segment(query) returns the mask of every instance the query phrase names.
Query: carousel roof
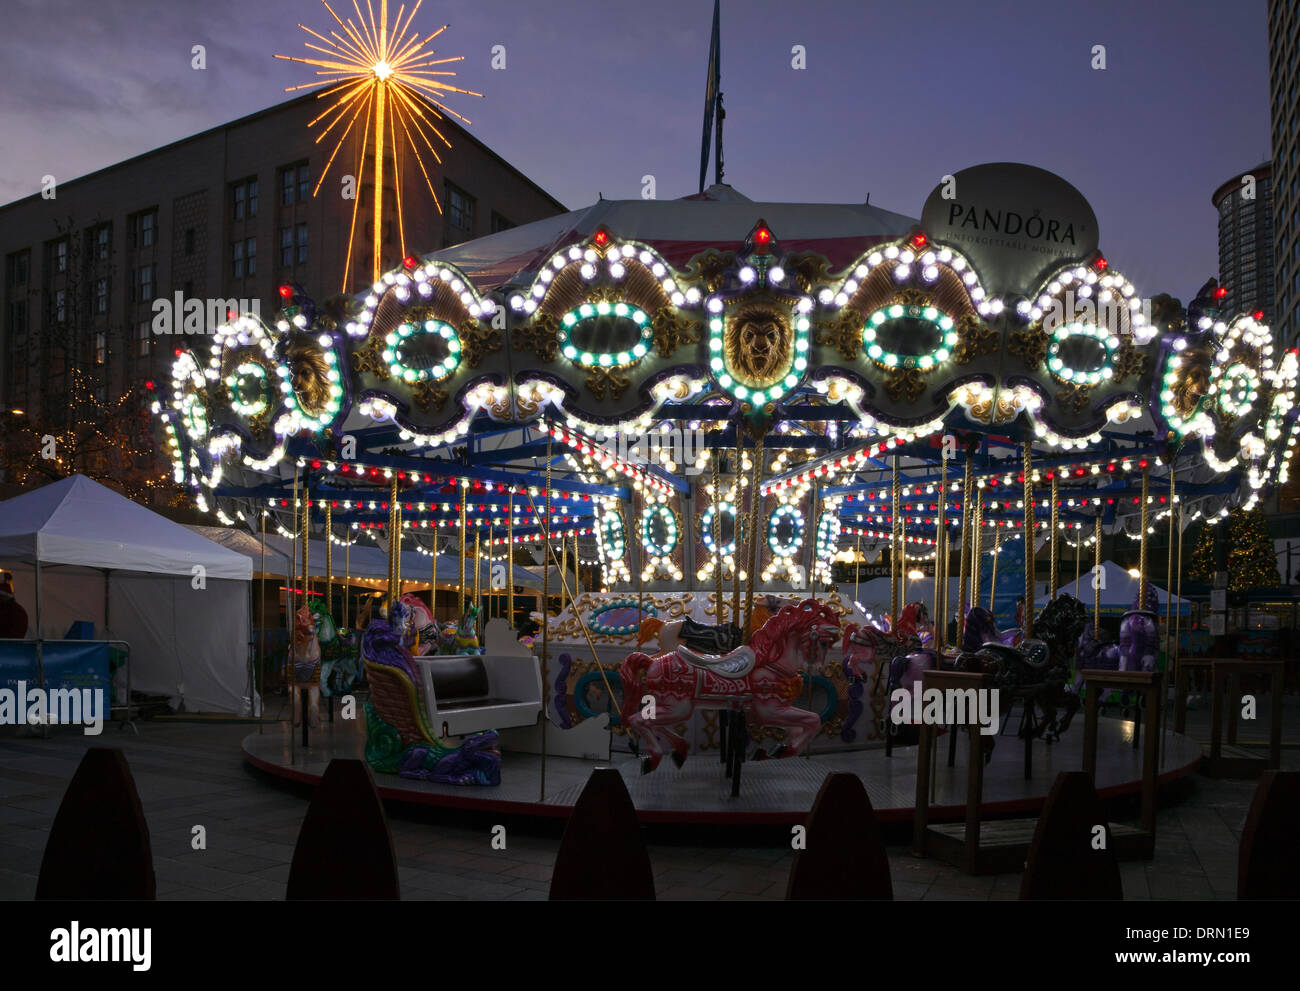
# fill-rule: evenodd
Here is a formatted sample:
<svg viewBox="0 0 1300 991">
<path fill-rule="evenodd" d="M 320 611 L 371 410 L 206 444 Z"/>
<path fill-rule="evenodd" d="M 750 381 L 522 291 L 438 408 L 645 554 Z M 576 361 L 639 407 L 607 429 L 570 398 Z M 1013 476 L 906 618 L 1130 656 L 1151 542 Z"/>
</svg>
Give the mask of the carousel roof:
<svg viewBox="0 0 1300 991">
<path fill-rule="evenodd" d="M 755 202 L 726 184 L 715 184 L 702 193 L 673 200 L 642 199 L 600 200 L 584 208 L 480 238 L 432 254 L 427 257 L 452 264 L 472 280 L 481 292 L 528 284 L 556 249 L 584 239 L 602 227 L 617 232 L 620 238 L 648 245 L 673 267 L 684 268 L 694 256 L 708 248 L 742 243 L 760 216 L 780 235 L 786 252 L 813 251 L 825 257 L 833 270 L 843 268 L 856 259 L 867 245 L 900 237 L 916 224 L 915 218 L 866 204 Z"/>
</svg>

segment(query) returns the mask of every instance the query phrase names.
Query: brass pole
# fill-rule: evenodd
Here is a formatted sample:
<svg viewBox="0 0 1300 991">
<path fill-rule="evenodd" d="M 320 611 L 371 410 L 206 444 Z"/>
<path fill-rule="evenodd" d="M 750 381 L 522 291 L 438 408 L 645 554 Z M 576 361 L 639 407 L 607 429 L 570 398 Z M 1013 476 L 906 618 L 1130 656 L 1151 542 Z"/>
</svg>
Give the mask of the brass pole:
<svg viewBox="0 0 1300 991">
<path fill-rule="evenodd" d="M 991 576 L 989 594 L 989 612 L 994 614 L 995 608 L 996 584 L 998 560 L 998 555 L 1000 543 L 1000 529 L 997 525 L 996 519 L 994 522 L 994 534 L 993 555 L 991 567 Z"/>
<path fill-rule="evenodd" d="M 403 528 L 402 507 L 399 501 L 396 507 L 396 525 L 395 529 L 396 551 L 394 559 L 395 594 L 399 600 L 403 594 L 402 581 L 402 558 Z"/>
<path fill-rule="evenodd" d="M 817 554 L 817 535 L 814 531 L 808 539 L 808 557 L 809 563 L 808 574 L 810 579 L 809 586 L 811 593 L 811 597 L 815 602 L 817 598 L 816 579 L 818 563 Z M 818 507 L 818 484 L 814 482 L 810 491 L 811 495 L 811 514 L 813 519 L 817 519 Z M 808 753 L 811 754 L 811 747 Z"/>
<path fill-rule="evenodd" d="M 458 610 L 457 619 L 463 618 L 465 610 L 466 596 L 465 562 L 466 554 L 466 505 L 468 489 L 467 480 L 462 479 L 460 485 L 459 516 L 458 592 Z"/>
<path fill-rule="evenodd" d="M 959 598 L 957 619 L 959 643 L 964 639 L 964 632 L 969 600 L 968 596 L 969 592 L 968 579 L 970 566 L 972 509 L 971 500 L 973 481 L 974 449 L 968 446 L 964 474 L 962 496 L 961 547 L 959 562 Z"/>
<path fill-rule="evenodd" d="M 1094 532 L 1094 567 L 1092 583 L 1094 588 L 1094 638 L 1099 635 L 1100 627 L 1100 582 L 1102 550 L 1101 548 L 1102 528 L 1100 509 L 1095 519 Z"/>
<path fill-rule="evenodd" d="M 860 580 L 861 550 L 861 530 L 859 529 L 856 538 L 855 567 L 855 605 L 860 599 Z"/>
<path fill-rule="evenodd" d="M 1148 581 L 1147 561 L 1148 537 L 1147 533 L 1149 513 L 1148 501 L 1149 495 L 1149 462 L 1148 466 L 1143 468 L 1142 477 L 1140 522 L 1141 530 L 1139 554 L 1139 571 L 1138 610 L 1146 610 L 1146 599 L 1145 594 Z"/>
<path fill-rule="evenodd" d="M 296 744 L 293 721 L 296 687 L 296 674 L 291 658 L 297 600 L 296 581 L 299 529 L 298 515 L 300 510 L 299 483 L 299 469 L 295 466 L 293 493 L 291 553 L 289 558 L 286 593 L 287 629 L 288 636 L 285 658 L 284 678 L 288 687 L 287 694 L 290 707 L 289 734 L 291 761 L 295 758 Z"/>
<path fill-rule="evenodd" d="M 1056 597 L 1058 586 L 1059 542 L 1058 532 L 1059 513 L 1058 500 L 1058 481 L 1057 474 L 1054 470 L 1050 490 L 1050 549 L 1049 602 Z"/>
<path fill-rule="evenodd" d="M 943 622 L 945 643 L 948 635 L 946 616 L 950 609 L 949 596 L 950 588 L 951 556 L 951 534 L 945 530 L 944 539 L 944 577 L 941 588 L 943 598 L 944 614 Z"/>
<path fill-rule="evenodd" d="M 1079 595 L 1080 589 L 1079 582 L 1081 575 L 1082 538 L 1080 533 L 1076 535 L 1075 552 L 1076 571 L 1075 580 L 1075 594 L 1076 598 L 1081 598 Z"/>
<path fill-rule="evenodd" d="M 743 639 L 740 582 L 740 565 L 744 543 L 743 536 L 747 525 L 748 515 L 742 512 L 742 503 L 744 496 L 742 480 L 743 476 L 743 440 L 737 423 L 736 470 L 734 480 L 734 494 L 733 503 L 736 513 L 733 529 L 735 547 L 733 551 L 732 602 L 732 620 L 740 630 Z"/>
<path fill-rule="evenodd" d="M 899 610 L 894 621 L 896 625 L 902 611 L 906 607 L 908 592 L 906 536 L 906 505 L 900 502 L 899 543 L 899 552 L 898 556 L 899 568 Z"/>
<path fill-rule="evenodd" d="M 973 490 L 972 523 L 972 531 L 971 535 L 973 543 L 971 554 L 971 592 L 970 599 L 972 608 L 978 604 L 980 599 L 981 573 L 982 533 L 982 495 L 977 481 Z"/>
<path fill-rule="evenodd" d="M 900 610 L 899 593 L 899 539 L 901 502 L 901 491 L 899 467 L 899 456 L 895 455 L 893 459 L 891 479 L 891 510 L 890 551 L 891 578 L 890 601 L 890 632 L 896 630 Z"/>
<path fill-rule="evenodd" d="M 1032 435 L 1026 430 L 1023 452 L 1023 485 L 1025 560 L 1025 611 L 1023 640 L 1032 638 L 1033 630 L 1035 599 L 1035 510 L 1033 501 L 1032 458 Z"/>
<path fill-rule="evenodd" d="M 543 689 L 543 705 L 541 739 L 542 762 L 540 782 L 540 800 L 544 800 L 546 783 L 547 747 L 547 725 L 549 721 L 549 677 L 548 662 L 549 640 L 549 571 L 554 554 L 550 539 L 551 505 L 552 453 L 553 437 L 548 429 L 545 472 L 546 493 L 545 498 L 545 515 L 542 521 L 542 530 L 544 541 L 542 613 L 543 629 L 543 645 L 541 662 Z M 462 501 L 462 545 L 461 566 L 462 574 L 461 591 L 463 601 L 463 552 L 464 534 Z M 537 508 L 530 493 L 525 489 L 535 518 L 537 518 Z"/>
<path fill-rule="evenodd" d="M 348 629 L 350 597 L 350 527 L 344 530 L 347 535 L 345 539 L 345 590 L 343 596 L 343 603 L 342 616 L 344 629 Z"/>
<path fill-rule="evenodd" d="M 754 591 L 757 580 L 759 518 L 761 514 L 762 501 L 759 489 L 763 473 L 764 436 L 760 434 L 757 440 L 751 468 L 750 483 L 751 492 L 750 497 L 751 512 L 748 526 L 749 544 L 747 548 L 749 556 L 749 564 L 746 585 L 745 617 L 743 639 L 746 644 L 750 641 L 750 628 L 752 624 Z"/>
<path fill-rule="evenodd" d="M 514 490 L 511 486 L 508 497 L 507 540 L 507 610 L 512 630 L 516 628 L 514 595 L 513 564 L 513 551 L 514 547 L 513 534 L 513 500 Z"/>
<path fill-rule="evenodd" d="M 1173 578 L 1175 521 L 1175 480 L 1174 465 L 1175 457 L 1171 456 L 1169 466 L 1169 542 L 1167 560 L 1165 642 L 1166 673 L 1171 669 L 1171 642 L 1173 599 Z"/>
<path fill-rule="evenodd" d="M 475 620 L 475 632 L 477 633 L 482 613 L 481 562 L 481 533 L 476 526 L 474 546 L 474 563 L 475 567 L 474 586 L 474 605 L 477 614 Z"/>
<path fill-rule="evenodd" d="M 934 604 L 936 631 L 935 643 L 940 650 L 947 645 L 946 599 L 948 576 L 947 572 L 946 539 L 947 458 L 941 449 L 941 475 L 936 520 Z"/>
<path fill-rule="evenodd" d="M 259 632 L 257 677 L 255 681 L 255 688 L 258 696 L 256 700 L 259 730 L 259 734 L 263 733 L 264 705 L 261 681 L 264 672 L 266 631 L 265 615 L 266 603 L 265 599 L 266 579 L 265 551 L 266 527 L 266 510 L 262 509 L 260 523 L 260 568 L 261 576 L 259 582 Z"/>
<path fill-rule="evenodd" d="M 326 497 L 324 501 L 325 509 L 325 599 L 326 610 L 329 615 L 333 616 L 332 601 L 332 507 L 330 499 Z"/>
<path fill-rule="evenodd" d="M 560 553 L 560 571 L 561 575 L 567 578 L 568 550 L 567 542 L 561 532 L 560 539 L 561 546 Z M 560 612 L 562 613 L 565 607 L 565 602 L 564 589 L 562 589 L 560 604 Z M 567 589 L 567 579 L 564 588 Z"/>
<path fill-rule="evenodd" d="M 712 494 L 713 515 L 711 533 L 714 544 L 715 584 L 715 616 L 719 625 L 726 623 L 723 589 L 722 522 L 722 498 L 719 469 L 719 454 L 717 448 L 711 454 Z M 733 538 L 735 531 L 734 520 L 733 522 Z"/>
<path fill-rule="evenodd" d="M 303 493 L 303 498 L 301 551 L 303 592 L 303 605 L 309 604 L 310 583 L 309 560 L 310 509 L 311 503 L 307 481 L 304 476 Z"/>
</svg>

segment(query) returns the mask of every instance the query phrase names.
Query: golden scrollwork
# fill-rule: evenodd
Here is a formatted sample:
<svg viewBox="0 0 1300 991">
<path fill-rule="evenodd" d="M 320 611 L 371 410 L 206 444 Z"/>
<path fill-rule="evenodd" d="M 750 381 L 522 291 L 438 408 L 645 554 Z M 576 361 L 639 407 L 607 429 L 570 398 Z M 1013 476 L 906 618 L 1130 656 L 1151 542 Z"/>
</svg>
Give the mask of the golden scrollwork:
<svg viewBox="0 0 1300 991">
<path fill-rule="evenodd" d="M 359 373 L 368 373 L 382 381 L 387 381 L 390 377 L 390 371 L 388 363 L 382 357 L 383 346 L 382 340 L 378 334 L 372 333 L 361 347 L 352 351 L 351 360 L 355 371 Z"/>
<path fill-rule="evenodd" d="M 617 368 L 594 366 L 589 371 L 585 383 L 587 388 L 597 400 L 603 400 L 608 394 L 611 399 L 619 399 L 630 385 L 630 377 Z"/>
<path fill-rule="evenodd" d="M 487 354 L 501 349 L 503 345 L 501 332 L 494 328 L 476 319 L 471 318 L 463 321 L 457 328 L 462 357 L 471 368 L 477 368 Z"/>
<path fill-rule="evenodd" d="M 559 322 L 556 316 L 546 312 L 538 311 L 529 322 L 515 329 L 512 335 L 514 349 L 532 351 L 543 362 L 554 361 L 559 349 Z"/>
<path fill-rule="evenodd" d="M 886 391 L 892 401 L 898 402 L 915 403 L 925 389 L 924 377 L 921 371 L 915 368 L 896 367 L 888 370 L 886 374 L 885 385 Z"/>
<path fill-rule="evenodd" d="M 953 359 L 959 364 L 965 365 L 981 355 L 992 353 L 997 350 L 999 336 L 997 332 L 972 313 L 966 313 L 956 323 L 959 336 L 958 342 L 953 351 Z"/>
<path fill-rule="evenodd" d="M 1041 325 L 1036 324 L 1032 326 L 1011 332 L 1008 349 L 1022 359 L 1028 368 L 1035 369 L 1040 367 L 1046 358 L 1049 341 L 1048 335 Z"/>
<path fill-rule="evenodd" d="M 722 288 L 725 273 L 734 260 L 734 252 L 720 252 L 709 250 L 694 257 L 684 272 L 682 282 L 702 281 L 707 292 L 715 292 Z"/>
<path fill-rule="evenodd" d="M 792 273 L 794 285 L 804 294 L 812 296 L 814 287 L 827 281 L 829 277 L 829 264 L 824 256 L 811 252 L 804 252 L 788 256 L 785 263 L 786 269 Z"/>
<path fill-rule="evenodd" d="M 700 339 L 699 324 L 683 317 L 672 308 L 666 306 L 658 309 L 651 320 L 654 346 L 661 357 L 670 359 L 679 346 L 698 343 Z"/>
<path fill-rule="evenodd" d="M 1065 383 L 1057 393 L 1057 400 L 1064 407 L 1077 414 L 1083 411 L 1087 406 L 1091 398 L 1089 386 L 1075 382 Z"/>
<path fill-rule="evenodd" d="M 441 411 L 445 405 L 449 395 L 447 390 L 438 385 L 427 380 L 420 380 L 414 384 L 412 396 L 417 406 L 422 410 L 426 410 L 432 405 L 437 411 Z"/>
<path fill-rule="evenodd" d="M 834 347 L 847 362 L 857 358 L 861 351 L 864 320 L 856 310 L 846 307 L 835 320 L 819 323 L 815 341 L 818 346 Z"/>
<path fill-rule="evenodd" d="M 1140 376 L 1144 373 L 1147 362 L 1147 357 L 1136 349 L 1131 343 L 1126 341 L 1116 352 L 1113 360 L 1114 382 L 1121 382 L 1132 376 Z"/>
</svg>

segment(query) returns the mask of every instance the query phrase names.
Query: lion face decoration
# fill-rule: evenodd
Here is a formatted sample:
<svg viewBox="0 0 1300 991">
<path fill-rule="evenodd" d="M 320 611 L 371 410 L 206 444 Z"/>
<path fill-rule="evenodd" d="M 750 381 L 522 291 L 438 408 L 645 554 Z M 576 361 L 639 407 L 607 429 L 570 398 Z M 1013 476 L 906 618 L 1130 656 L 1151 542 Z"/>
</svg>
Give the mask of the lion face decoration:
<svg viewBox="0 0 1300 991">
<path fill-rule="evenodd" d="M 734 315 L 727 330 L 726 345 L 728 364 L 734 376 L 752 386 L 765 387 L 774 383 L 785 375 L 791 363 L 792 335 L 788 318 L 775 308 L 767 305 L 757 305 L 743 308 Z"/>
<path fill-rule="evenodd" d="M 329 365 L 322 348 L 314 341 L 300 338 L 289 343 L 286 354 L 290 372 L 290 381 L 301 409 L 310 416 L 319 417 L 328 411 L 331 394 L 331 384 L 329 376 Z"/>
</svg>

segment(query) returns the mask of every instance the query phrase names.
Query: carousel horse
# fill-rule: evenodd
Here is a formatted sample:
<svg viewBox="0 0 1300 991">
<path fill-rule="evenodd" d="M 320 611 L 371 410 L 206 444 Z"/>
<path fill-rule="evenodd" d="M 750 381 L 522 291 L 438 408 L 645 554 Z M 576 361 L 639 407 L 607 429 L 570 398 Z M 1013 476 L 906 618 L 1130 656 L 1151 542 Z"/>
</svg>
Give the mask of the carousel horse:
<svg viewBox="0 0 1300 991">
<path fill-rule="evenodd" d="M 1079 697 L 1066 685 L 1078 642 L 1087 620 L 1086 610 L 1079 600 L 1065 593 L 1060 593 L 1047 604 L 1034 623 L 1035 639 L 1024 640 L 1014 648 L 995 639 L 979 642 L 992 628 L 992 616 L 978 606 L 970 611 L 956 670 L 992 674 L 994 687 L 1002 691 L 1004 703 L 1022 701 L 1024 708 L 1018 736 L 1023 739 L 1040 737 L 1054 743 L 1066 729 L 1079 706 Z M 1064 709 L 1064 717 L 1058 716 L 1058 709 Z"/>
<path fill-rule="evenodd" d="M 724 654 L 740 645 L 743 639 L 740 626 L 735 622 L 713 625 L 700 623 L 688 617 L 668 623 L 651 615 L 641 622 L 637 635 L 637 646 L 641 647 L 651 640 L 655 640 L 661 653 L 673 651 L 683 644 L 699 654 Z M 799 605 L 798 600 L 782 599 L 769 593 L 755 602 L 749 626 L 751 634 L 761 628 L 772 616 L 787 605 Z"/>
<path fill-rule="evenodd" d="M 410 612 L 413 635 L 407 645 L 414 655 L 423 656 L 437 652 L 439 645 L 439 635 L 437 626 L 427 606 L 422 599 L 410 592 L 401 596 L 400 601 Z"/>
<path fill-rule="evenodd" d="M 455 632 L 454 639 L 455 654 L 482 654 L 485 650 L 480 645 L 477 630 L 478 608 L 474 604 L 468 603 Z"/>
<path fill-rule="evenodd" d="M 876 667 L 877 677 L 870 693 L 876 694 L 882 670 L 887 672 L 884 696 L 889 701 L 895 691 L 901 689 L 909 693 L 918 688 L 925 671 L 938 668 L 939 655 L 934 642 L 934 627 L 925 604 L 918 601 L 908 604 L 902 609 L 897 623 L 887 630 L 869 624 L 865 626 L 850 624 L 843 638 L 845 673 L 865 679 L 867 666 L 879 658 L 888 661 L 887 667 L 882 664 Z M 901 728 L 887 720 L 887 731 L 897 737 Z"/>
<path fill-rule="evenodd" d="M 1120 670 L 1119 644 L 1113 640 L 1103 630 L 1099 637 L 1094 637 L 1093 622 L 1085 622 L 1084 628 L 1079 640 L 1076 652 L 1076 667 L 1081 672 L 1086 669 L 1107 670 Z"/>
<path fill-rule="evenodd" d="M 293 669 L 293 683 L 290 689 L 291 696 L 292 724 L 297 727 L 305 716 L 311 727 L 319 726 L 319 706 L 321 670 L 321 654 L 317 631 L 316 616 L 308 606 L 303 605 L 296 612 L 294 629 L 289 654 Z M 301 691 L 304 687 L 308 689 L 309 699 L 307 713 L 302 712 Z"/>
<path fill-rule="evenodd" d="M 378 671 L 391 670 L 400 688 L 394 694 L 384 690 L 388 683 L 375 673 L 371 700 L 366 703 L 367 730 L 366 759 L 375 768 L 409 778 L 459 785 L 500 785 L 500 754 L 497 748 L 498 734 L 492 730 L 471 735 L 455 748 L 435 736 L 421 708 L 419 676 L 406 641 L 411 638 L 414 622 L 410 607 L 400 600 L 387 611 L 381 605 L 380 616 L 372 620 L 363 633 L 361 650 L 364 661 Z"/>
<path fill-rule="evenodd" d="M 808 745 L 822 724 L 819 715 L 794 705 L 803 688 L 799 666 L 811 667 L 835 639 L 840 628 L 838 615 L 825 604 L 811 599 L 799 606 L 785 606 L 752 636 L 751 643 L 720 656 L 699 654 L 685 646 L 653 657 L 640 651 L 630 654 L 618 668 L 623 687 L 621 721 L 650 754 L 641 761 L 643 774 L 656 769 L 665 755 L 664 742 L 670 743 L 673 760 L 680 767 L 686 759 L 689 743 L 671 727 L 689 720 L 695 709 L 747 709 L 761 725 L 785 728 L 788 740 L 774 756 L 792 756 Z M 652 718 L 644 714 L 641 699 L 649 693 L 656 701 Z"/>
<path fill-rule="evenodd" d="M 1132 609 L 1124 614 L 1121 621 L 1118 651 L 1119 659 L 1119 670 L 1151 672 L 1156 669 L 1159 650 L 1158 621 L 1158 596 L 1151 584 L 1145 584 L 1146 602 L 1141 604 L 1136 595 Z"/>
</svg>

